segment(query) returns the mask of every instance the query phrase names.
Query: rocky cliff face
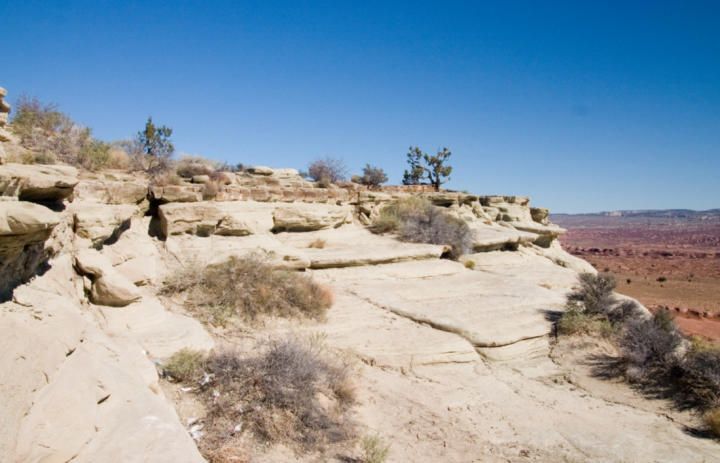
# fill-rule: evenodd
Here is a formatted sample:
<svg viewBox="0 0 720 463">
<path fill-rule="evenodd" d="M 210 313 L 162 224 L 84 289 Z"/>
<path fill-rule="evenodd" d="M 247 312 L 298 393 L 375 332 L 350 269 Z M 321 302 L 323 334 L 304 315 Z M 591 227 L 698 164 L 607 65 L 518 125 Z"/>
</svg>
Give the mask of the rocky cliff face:
<svg viewBox="0 0 720 463">
<path fill-rule="evenodd" d="M 357 359 L 358 422 L 371 431 L 383 434 L 393 447 L 392 461 L 712 461 L 718 445 L 690 437 L 659 413 L 617 404 L 589 394 L 567 381 L 565 371 L 549 359 L 550 314 L 563 308 L 565 294 L 574 284 L 578 271 L 594 271 L 587 263 L 564 252 L 556 242 L 563 230 L 547 222 L 548 210 L 529 206 L 529 198 L 421 191 L 396 187 L 370 191 L 350 185 L 323 189 L 301 179 L 293 169 L 255 168 L 214 181 L 204 177 L 179 185 L 150 185 L 145 177 L 117 172 L 87 173 L 64 167 L 0 165 L 0 276 L 7 301 L 0 305 L 0 395 L 3 403 L 0 424 L 0 453 L 9 461 L 169 461 L 203 461 L 185 427 L 190 412 L 172 405 L 180 399 L 165 395 L 155 365 L 182 348 L 209 350 L 220 342 L 238 347 L 280 332 L 322 334 L 329 346 Z M 219 339 L 156 293 L 166 274 L 183 265 L 216 263 L 247 253 L 263 254 L 276 265 L 305 271 L 334 288 L 336 300 L 325 322 L 271 323 L 243 334 L 243 339 Z M 467 223 L 473 232 L 473 252 L 458 262 L 443 259 L 447 246 L 399 242 L 391 236 L 372 235 L 365 227 L 386 203 L 409 194 L 421 195 Z M 257 461 L 287 461 L 302 457 L 269 452 Z M 322 239 L 322 248 L 309 246 Z"/>
</svg>

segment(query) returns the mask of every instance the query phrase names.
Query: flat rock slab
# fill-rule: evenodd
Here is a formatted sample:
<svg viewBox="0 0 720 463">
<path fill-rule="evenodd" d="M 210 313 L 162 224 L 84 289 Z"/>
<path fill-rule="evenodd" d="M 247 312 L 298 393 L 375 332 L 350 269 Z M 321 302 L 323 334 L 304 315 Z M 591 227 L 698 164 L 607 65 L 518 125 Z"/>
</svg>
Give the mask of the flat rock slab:
<svg viewBox="0 0 720 463">
<path fill-rule="evenodd" d="M 565 302 L 562 294 L 539 286 L 503 276 L 465 269 L 461 263 L 429 260 L 376 266 L 372 268 L 326 270 L 325 276 L 344 289 L 392 312 L 446 331 L 458 334 L 477 347 L 492 347 L 509 345 L 524 340 L 543 336 L 549 333 L 551 325 L 546 317 L 548 311 L 560 310 Z M 449 266 L 455 273 L 448 273 Z"/>
<path fill-rule="evenodd" d="M 17 196 L 20 200 L 33 201 L 57 201 L 65 199 L 73 193 L 73 189 L 78 182 L 77 169 L 69 166 L 37 165 L 29 165 L 9 163 L 0 167 L 0 196 Z"/>
<path fill-rule="evenodd" d="M 329 310 L 327 321 L 312 331 L 320 330 L 327 335 L 326 342 L 334 347 L 350 351 L 371 365 L 398 368 L 411 368 L 415 366 L 445 363 L 462 363 L 476 361 L 479 357 L 471 344 L 457 335 L 434 329 L 424 324 L 417 323 L 377 307 L 359 297 L 346 292 L 338 292 L 333 307 Z"/>
<path fill-rule="evenodd" d="M 473 261 L 475 271 L 481 271 L 496 275 L 503 276 L 529 284 L 564 293 L 568 291 L 577 284 L 577 272 L 557 264 L 549 259 L 538 254 L 524 247 L 515 252 L 494 251 L 467 255 L 462 257 L 462 262 Z"/>
<path fill-rule="evenodd" d="M 520 245 L 532 243 L 538 239 L 539 235 L 533 233 L 517 230 L 513 228 L 492 224 L 494 225 L 490 225 L 477 221 L 468 224 L 474 235 L 473 247 L 475 251 L 480 252 L 499 250 L 505 248 L 515 248 Z"/>
<path fill-rule="evenodd" d="M 403 243 L 389 235 L 377 235 L 373 234 L 363 227 L 349 225 L 333 230 L 327 230 L 304 233 L 281 233 L 277 235 L 278 241 L 302 251 L 310 260 L 310 268 L 316 269 L 370 265 L 406 261 L 410 260 L 437 259 L 449 248 L 441 245 L 414 243 Z M 317 243 L 321 243 L 321 247 L 317 247 Z"/>
<path fill-rule="evenodd" d="M 193 318 L 167 311 L 156 297 L 145 294 L 142 301 L 133 304 L 121 309 L 99 307 L 108 324 L 107 332 L 112 335 L 120 337 L 129 337 L 135 341 L 147 351 L 149 355 L 155 358 L 165 358 L 184 348 L 209 351 L 214 345 L 213 340 L 201 324 Z"/>
</svg>

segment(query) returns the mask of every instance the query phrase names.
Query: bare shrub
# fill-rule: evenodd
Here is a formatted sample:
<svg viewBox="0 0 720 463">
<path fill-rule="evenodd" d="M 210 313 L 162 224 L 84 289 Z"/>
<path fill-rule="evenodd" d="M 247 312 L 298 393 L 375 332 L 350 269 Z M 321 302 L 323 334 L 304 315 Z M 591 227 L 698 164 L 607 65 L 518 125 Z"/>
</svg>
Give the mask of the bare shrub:
<svg viewBox="0 0 720 463">
<path fill-rule="evenodd" d="M 322 182 L 326 184 L 335 183 L 346 180 L 348 170 L 343 161 L 340 159 L 326 157 L 318 159 L 309 164 L 307 174 L 306 176 L 317 182 Z"/>
<path fill-rule="evenodd" d="M 638 379 L 657 377 L 669 374 L 672 369 L 678 366 L 679 359 L 677 358 L 676 351 L 683 339 L 677 328 L 667 312 L 662 310 L 657 310 L 650 319 L 633 319 L 626 323 L 618 340 L 622 355 L 628 366 L 637 372 Z"/>
<path fill-rule="evenodd" d="M 587 272 L 579 275 L 578 280 L 580 288 L 568 296 L 568 300 L 582 303 L 586 312 L 590 314 L 600 314 L 607 315 L 613 306 L 615 300 L 613 295 L 613 291 L 616 285 L 616 280 L 612 275 L 607 273 L 595 274 Z"/>
<path fill-rule="evenodd" d="M 16 109 L 12 121 L 12 130 L 20 139 L 21 145 L 33 152 L 32 160 L 27 161 L 43 164 L 52 164 L 59 161 L 80 167 L 93 170 L 104 167 L 109 159 L 110 145 L 91 136 L 91 129 L 75 122 L 67 115 L 59 111 L 56 104 L 43 104 L 37 98 L 21 95 L 16 104 Z"/>
<path fill-rule="evenodd" d="M 399 239 L 403 241 L 425 243 L 450 245 L 452 249 L 450 258 L 456 259 L 471 249 L 473 241 L 472 232 L 464 221 L 450 215 L 441 208 L 432 204 L 428 200 L 413 196 L 396 201 L 384 207 L 369 229 L 375 233 L 382 233 L 396 231 Z"/>
<path fill-rule="evenodd" d="M 214 199 L 217 195 L 219 191 L 219 187 L 218 182 L 214 181 L 210 181 L 204 184 L 202 194 L 203 200 L 207 200 Z"/>
<path fill-rule="evenodd" d="M 352 179 L 353 182 L 365 185 L 371 187 L 377 187 L 383 183 L 387 182 L 388 180 L 387 174 L 385 172 L 382 168 L 377 167 L 366 164 L 363 170 L 363 175 L 361 176 L 354 175 Z"/>
<path fill-rule="evenodd" d="M 332 293 L 327 287 L 317 284 L 309 277 L 296 272 L 275 269 L 257 256 L 239 257 L 233 256 L 228 261 L 206 267 L 192 266 L 177 272 L 167 280 L 162 290 L 163 293 L 186 292 L 186 305 L 204 321 L 214 325 L 225 325 L 231 317 L 235 316 L 251 321 L 260 316 L 280 316 L 284 317 L 301 316 L 318 319 L 323 318 L 327 310 L 333 303 Z"/>
<path fill-rule="evenodd" d="M 388 458 L 390 449 L 390 445 L 385 443 L 381 437 L 377 435 L 366 435 L 361 441 L 361 447 L 363 454 L 361 461 L 364 463 L 384 463 Z"/>
<path fill-rule="evenodd" d="M 351 440 L 354 436 L 354 426 L 348 414 L 355 397 L 337 393 L 347 389 L 342 385 L 348 382 L 348 371 L 346 366 L 310 342 L 291 337 L 269 341 L 260 353 L 253 356 L 243 356 L 230 352 L 211 354 L 203 363 L 203 379 L 198 383 L 197 378 L 191 378 L 188 383 L 199 387 L 196 392 L 205 405 L 204 434 L 199 443 L 204 456 L 213 455 L 220 447 L 230 454 L 237 433 L 249 431 L 257 438 L 272 443 L 280 442 L 292 445 L 301 451 L 322 450 L 326 445 Z"/>
<path fill-rule="evenodd" d="M 720 407 L 720 350 L 716 348 L 711 349 L 693 348 L 687 354 L 684 359 L 682 366 L 683 373 L 682 377 L 682 381 L 684 388 L 692 401 L 694 405 L 704 410 Z"/>
</svg>

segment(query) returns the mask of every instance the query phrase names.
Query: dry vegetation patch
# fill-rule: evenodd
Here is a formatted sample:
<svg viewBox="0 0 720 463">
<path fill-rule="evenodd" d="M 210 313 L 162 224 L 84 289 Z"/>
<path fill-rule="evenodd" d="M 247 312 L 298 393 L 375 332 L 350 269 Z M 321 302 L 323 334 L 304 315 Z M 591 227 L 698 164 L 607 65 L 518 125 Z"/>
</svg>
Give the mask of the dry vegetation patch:
<svg viewBox="0 0 720 463">
<path fill-rule="evenodd" d="M 325 350 L 317 342 L 289 337 L 268 341 L 256 354 L 246 355 L 230 352 L 211 353 L 207 356 L 194 352 L 182 351 L 168 359 L 164 374 L 192 388 L 206 408 L 198 444 L 201 451 L 210 461 L 231 461 L 220 456 L 234 454 L 241 441 L 241 436 L 248 435 L 262 442 L 285 444 L 299 452 L 322 451 L 329 445 L 345 443 L 355 439 L 355 426 L 351 418 L 351 408 L 354 402 L 354 390 L 345 364 Z"/>
<path fill-rule="evenodd" d="M 301 316 L 321 320 L 333 302 L 333 296 L 330 289 L 317 283 L 310 277 L 297 272 L 275 269 L 257 255 L 246 257 L 232 257 L 225 262 L 204 267 L 195 264 L 179 270 L 168 279 L 160 292 L 166 294 L 183 293 L 185 297 L 185 306 L 202 320 L 213 325 L 224 326 L 233 316 L 250 322 L 261 316 L 279 316 L 286 317 Z"/>
<path fill-rule="evenodd" d="M 450 257 L 456 259 L 471 250 L 473 243 L 472 232 L 464 221 L 447 213 L 443 208 L 434 205 L 426 199 L 412 196 L 394 202 L 384 207 L 370 226 L 370 230 L 375 233 L 397 232 L 399 240 L 411 242 L 449 245 L 452 249 Z"/>
<path fill-rule="evenodd" d="M 582 334 L 599 335 L 611 339 L 621 352 L 619 358 L 608 358 L 605 365 L 599 365 L 597 371 L 600 376 L 621 376 L 650 397 L 664 397 L 673 400 L 679 408 L 695 410 L 702 415 L 709 430 L 719 437 L 718 410 L 720 406 L 720 348 L 706 342 L 687 339 L 681 334 L 668 310 L 657 310 L 650 316 L 643 314 L 638 305 L 631 301 L 617 301 L 613 293 L 615 281 L 611 276 L 604 274 L 597 275 L 586 273 L 579 276 L 580 288 L 568 296 L 567 309 L 556 323 L 558 334 Z"/>
</svg>

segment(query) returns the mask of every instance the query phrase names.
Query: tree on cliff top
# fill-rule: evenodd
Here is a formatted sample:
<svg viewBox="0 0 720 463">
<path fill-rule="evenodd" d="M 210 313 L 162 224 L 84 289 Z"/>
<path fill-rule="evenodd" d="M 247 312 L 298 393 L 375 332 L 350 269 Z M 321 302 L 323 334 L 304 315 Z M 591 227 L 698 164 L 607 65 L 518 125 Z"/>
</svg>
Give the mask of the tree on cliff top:
<svg viewBox="0 0 720 463">
<path fill-rule="evenodd" d="M 151 173 L 156 173 L 165 170 L 168 166 L 169 159 L 174 153 L 174 146 L 170 139 L 172 133 L 172 129 L 166 126 L 157 126 L 152 122 L 152 118 L 149 116 L 144 129 L 138 132 L 137 139 L 144 155 L 144 169 Z"/>
<path fill-rule="evenodd" d="M 441 185 L 449 180 L 449 176 L 453 168 L 445 163 L 451 155 L 451 151 L 445 147 L 434 156 L 424 153 L 417 147 L 410 147 L 407 156 L 407 161 L 410 167 L 410 170 L 405 170 L 403 178 L 403 184 L 408 185 L 422 184 L 422 180 L 427 180 L 435 189 L 439 191 Z"/>
</svg>

